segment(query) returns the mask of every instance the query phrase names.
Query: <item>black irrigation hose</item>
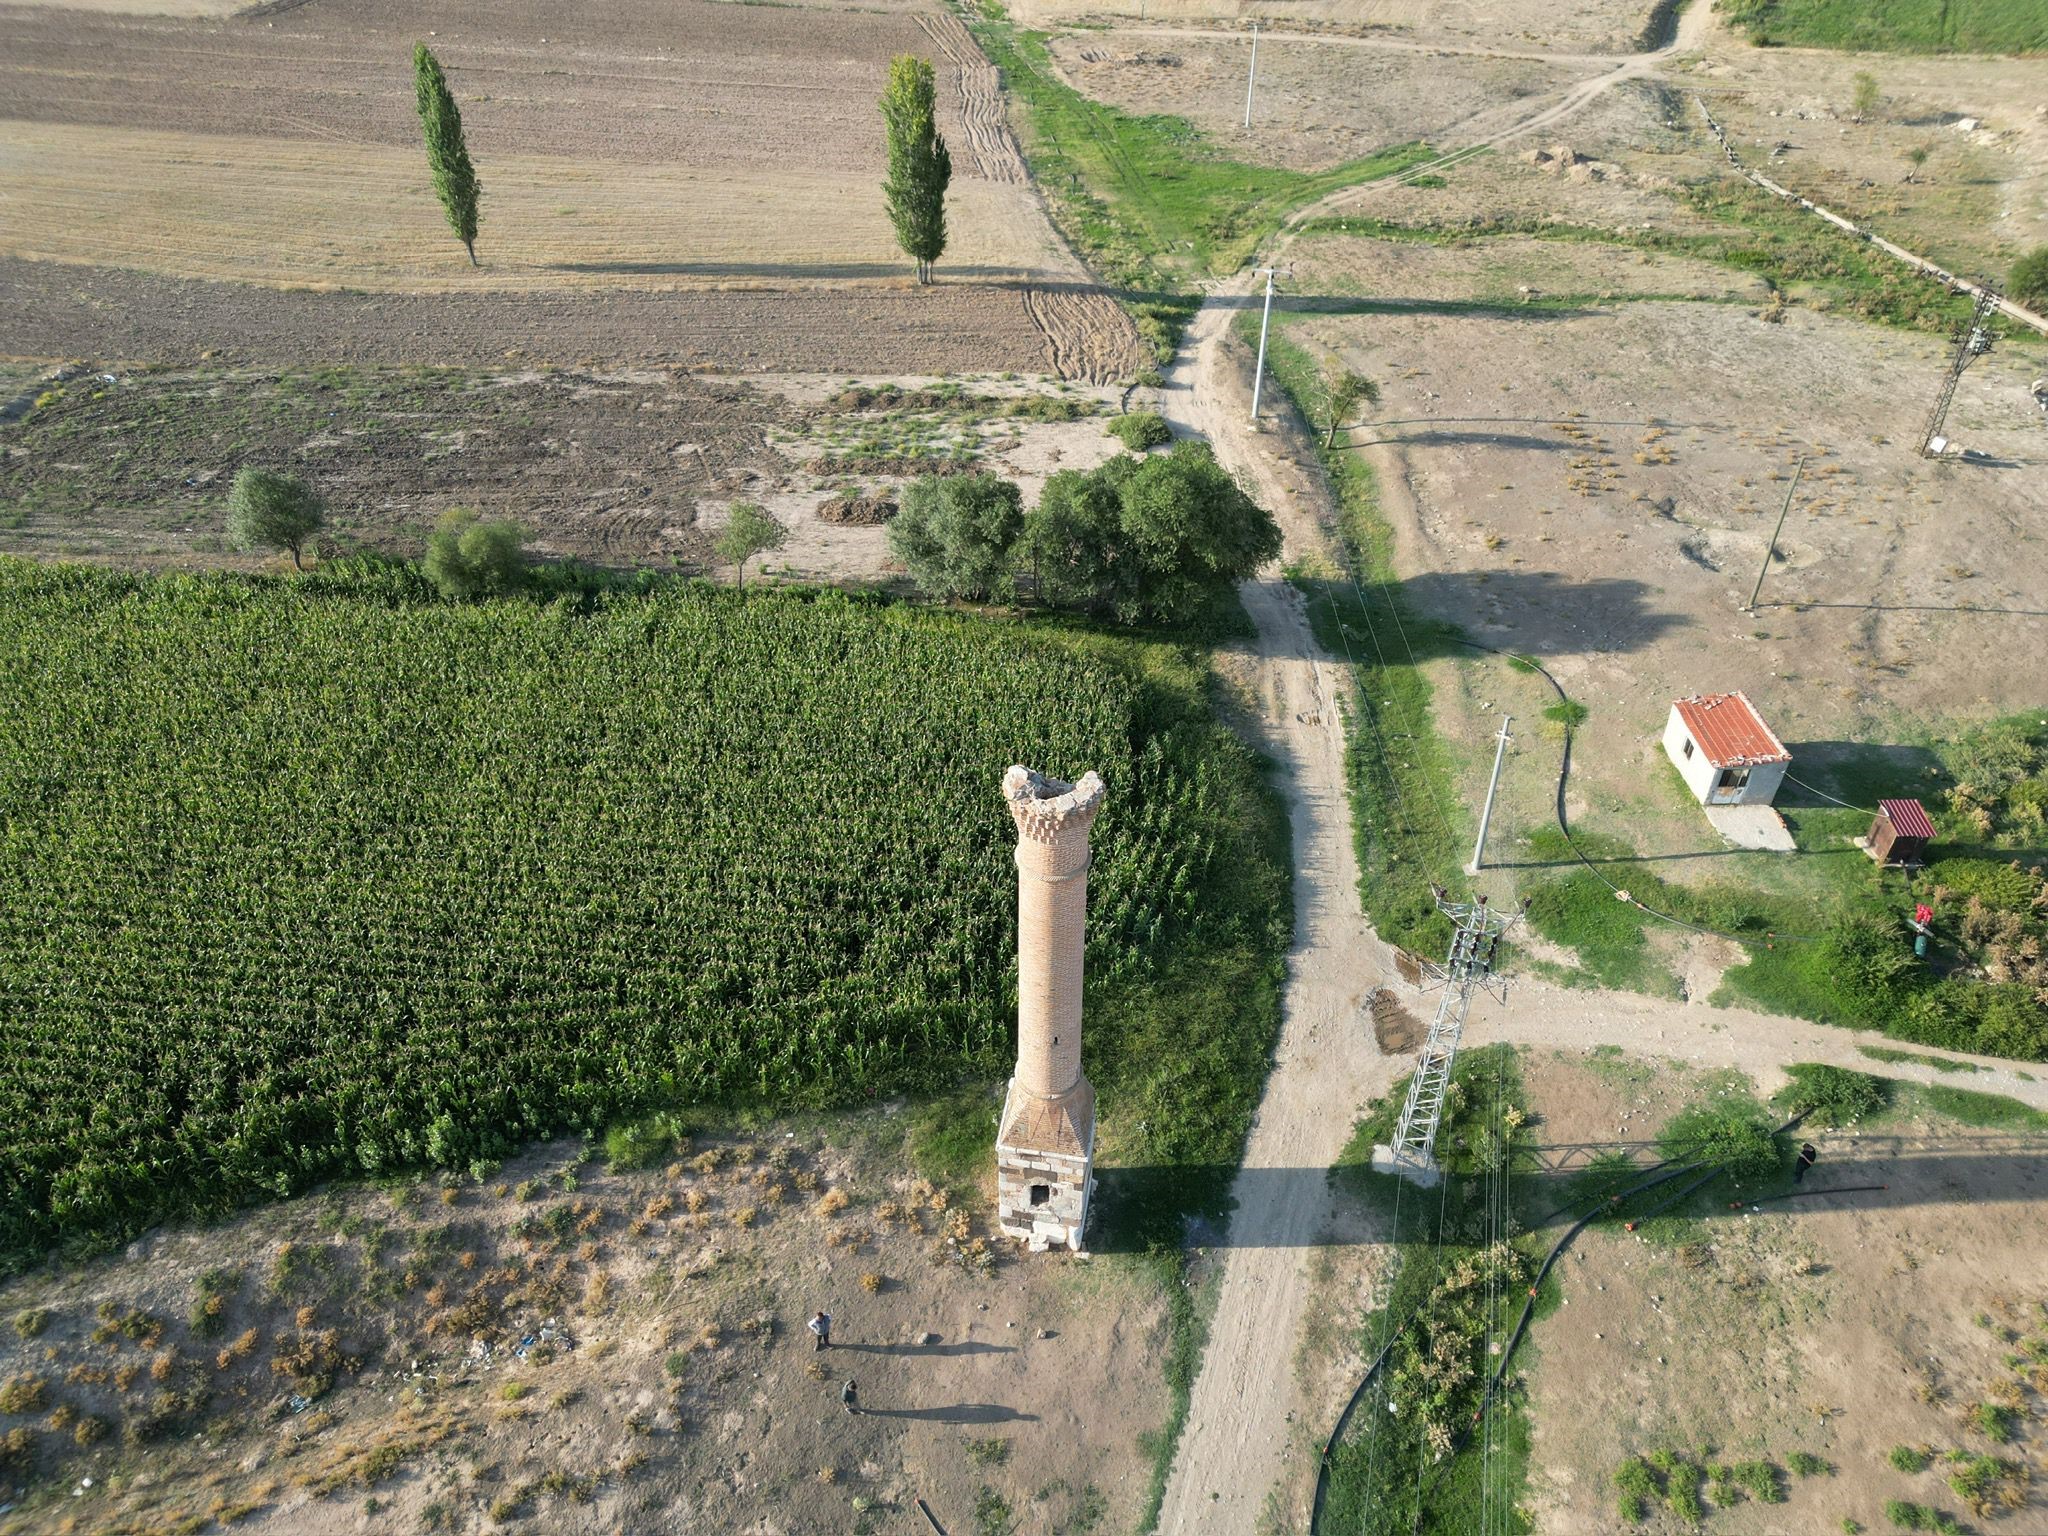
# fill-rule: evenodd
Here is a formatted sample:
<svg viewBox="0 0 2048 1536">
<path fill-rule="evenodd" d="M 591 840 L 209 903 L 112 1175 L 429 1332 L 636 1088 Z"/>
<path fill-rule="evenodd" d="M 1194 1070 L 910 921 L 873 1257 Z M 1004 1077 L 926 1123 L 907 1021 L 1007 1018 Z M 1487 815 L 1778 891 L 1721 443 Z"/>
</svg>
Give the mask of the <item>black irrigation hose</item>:
<svg viewBox="0 0 2048 1536">
<path fill-rule="evenodd" d="M 1879 1184 L 1807 1188 L 1754 1199 L 1730 1202 L 1729 1209 L 1739 1209 L 1746 1205 L 1754 1206 L 1775 1201 L 1814 1196 L 1888 1190 L 1888 1184 Z"/>
<path fill-rule="evenodd" d="M 1703 1189 L 1707 1184 L 1720 1177 L 1723 1170 L 1717 1167 L 1707 1172 L 1702 1178 L 1682 1188 L 1679 1192 L 1624 1223 L 1625 1230 L 1632 1232 L 1643 1222 L 1651 1219 Z"/>
</svg>

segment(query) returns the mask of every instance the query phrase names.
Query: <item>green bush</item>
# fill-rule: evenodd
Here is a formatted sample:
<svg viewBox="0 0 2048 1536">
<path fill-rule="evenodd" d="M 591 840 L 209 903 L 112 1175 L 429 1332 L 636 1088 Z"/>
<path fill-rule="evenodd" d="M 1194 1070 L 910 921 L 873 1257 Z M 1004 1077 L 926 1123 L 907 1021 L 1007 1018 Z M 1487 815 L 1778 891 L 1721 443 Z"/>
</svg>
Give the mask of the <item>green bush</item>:
<svg viewBox="0 0 2048 1536">
<path fill-rule="evenodd" d="M 1119 456 L 1091 472 L 1061 471 L 1049 477 L 1026 530 L 1027 557 L 1045 601 L 1109 614 L 1122 622 L 1186 622 L 1280 551 L 1280 532 L 1270 513 L 1253 503 L 1204 443 L 1191 440 L 1176 444 L 1168 453 L 1140 458 Z"/>
<path fill-rule="evenodd" d="M 1888 1081 L 1868 1074 L 1817 1063 L 1796 1063 L 1785 1068 L 1791 1081 L 1776 1099 L 1790 1114 L 1806 1114 L 1816 1125 L 1835 1126 L 1850 1124 L 1880 1112 L 1889 1102 L 1890 1093 Z"/>
<path fill-rule="evenodd" d="M 466 599 L 502 594 L 514 590 L 520 583 L 526 567 L 522 529 L 508 520 L 485 520 L 473 509 L 451 508 L 442 514 L 428 542 L 422 568 L 445 598 Z"/>
<path fill-rule="evenodd" d="M 1160 413 L 1146 410 L 1127 413 L 1111 419 L 1105 430 L 1135 454 L 1171 441 L 1172 433 Z"/>
<path fill-rule="evenodd" d="M 2029 912 L 2041 881 L 2016 861 L 1958 857 L 1937 861 L 1925 870 L 1924 879 L 1935 886 L 1943 887 L 1965 901 L 1974 897 L 1993 909 L 2014 912 Z"/>
<path fill-rule="evenodd" d="M 1924 1471 L 1929 1464 L 1930 1456 L 1920 1449 L 1904 1445 L 1896 1445 L 1890 1451 L 1887 1458 L 1891 1466 L 1902 1473 L 1915 1474 Z"/>
<path fill-rule="evenodd" d="M 613 1125 L 605 1132 L 604 1145 L 607 1171 L 616 1173 L 642 1168 L 680 1155 L 687 1150 L 689 1142 L 688 1124 L 684 1117 L 672 1112 L 658 1112 L 647 1117 Z"/>
<path fill-rule="evenodd" d="M 2024 254 L 2015 261 L 2009 275 L 2007 292 L 2015 301 L 2038 312 L 2048 309 L 2048 245 L 2042 245 Z"/>
<path fill-rule="evenodd" d="M 1932 1511 L 1921 1505 L 1908 1501 L 1894 1498 L 1887 1501 L 1885 1508 L 1886 1519 L 1897 1529 L 1916 1531 L 1927 1529 L 1931 1524 Z"/>
<path fill-rule="evenodd" d="M 1017 484 L 989 473 L 920 477 L 903 488 L 898 516 L 889 524 L 888 541 L 891 553 L 901 562 L 921 591 L 934 598 L 976 600 L 1008 597 L 1013 587 L 1013 553 L 1024 524 L 1021 493 Z"/>
<path fill-rule="evenodd" d="M 1768 1115 L 1753 1101 L 1734 1100 L 1687 1109 L 1672 1118 L 1658 1134 L 1658 1145 L 1666 1159 L 1719 1165 L 1737 1185 L 1771 1178 L 1783 1170 L 1783 1153 Z M 1763 1463 L 1745 1463 L 1735 1469 L 1740 1481 L 1746 1468 L 1752 1470 Z"/>
<path fill-rule="evenodd" d="M 1731 1469 L 1734 1479 L 1760 1503 L 1773 1504 L 1785 1502 L 1780 1470 L 1767 1460 L 1755 1459 L 1734 1464 Z"/>
<path fill-rule="evenodd" d="M 1617 1468 L 1613 1480 L 1618 1492 L 1618 1509 L 1623 1519 L 1637 1524 L 1647 1518 L 1650 1506 L 1660 1499 L 1661 1491 L 1658 1478 L 1652 1467 L 1642 1457 L 1630 1457 Z"/>
<path fill-rule="evenodd" d="M 1989 1402 L 1979 1402 L 1971 1411 L 1971 1420 L 1979 1432 L 1998 1444 L 2009 1444 L 2015 1437 L 2018 1417 L 2014 1409 Z"/>
<path fill-rule="evenodd" d="M 1824 1459 L 1806 1452 L 1794 1452 L 1787 1456 L 1787 1466 L 1792 1473 L 1802 1478 L 1806 1478 L 1833 1473 L 1833 1467 Z"/>
</svg>

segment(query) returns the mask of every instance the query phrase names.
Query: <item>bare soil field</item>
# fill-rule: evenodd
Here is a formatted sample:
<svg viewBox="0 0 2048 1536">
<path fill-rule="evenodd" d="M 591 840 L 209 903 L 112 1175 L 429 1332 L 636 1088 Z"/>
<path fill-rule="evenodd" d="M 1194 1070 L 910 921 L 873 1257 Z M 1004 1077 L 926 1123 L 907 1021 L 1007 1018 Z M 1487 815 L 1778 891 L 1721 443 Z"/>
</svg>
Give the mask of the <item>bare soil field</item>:
<svg viewBox="0 0 2048 1536">
<path fill-rule="evenodd" d="M 879 1108 L 861 1119 L 697 1139 L 643 1172 L 613 1173 L 575 1142 L 540 1147 L 484 1178 L 334 1190 L 207 1230 L 156 1232 L 114 1259 L 35 1274 L 0 1287 L 10 1326 L 0 1344 L 0 1372 L 11 1382 L 6 1421 L 45 1475 L 30 1500 L 0 1517 L 4 1532 L 145 1532 L 220 1522 L 238 1530 L 317 1533 L 361 1530 L 368 1515 L 390 1530 L 599 1532 L 641 1528 L 794 1532 L 910 1530 L 921 1498 L 950 1529 L 969 1530 L 978 1510 L 1062 1533 L 1130 1529 L 1144 1497 L 1147 1465 L 1138 1441 L 1166 1412 L 1159 1360 L 1166 1309 L 1142 1268 L 1115 1260 L 1014 1262 L 988 1241 L 973 1206 L 901 1173 L 903 1125 Z M 817 1353 L 804 1322 L 819 1307 L 834 1314 L 833 1348 Z M 861 1415 L 841 1407 L 840 1386 L 857 1381 Z"/>
<path fill-rule="evenodd" d="M 1538 1530 L 1598 1533 L 1691 1529 L 1662 1512 L 1640 1526 L 1619 1517 L 1613 1475 L 1626 1457 L 1666 1450 L 1725 1463 L 1759 1458 L 1777 1467 L 1778 1504 L 1744 1495 L 1729 1508 L 1709 1502 L 1708 1532 L 1763 1532 L 1893 1528 L 1884 1506 L 1894 1498 L 1945 1510 L 1974 1530 L 2029 1532 L 2048 1524 L 2048 1506 L 2038 1485 L 2002 1516 L 1976 1517 L 1950 1487 L 1940 1453 L 1954 1449 L 2031 1466 L 2042 1450 L 2040 1385 L 2028 1383 L 2026 1339 L 2040 1340 L 2048 1323 L 2038 1255 L 2048 1241 L 2048 1173 L 2035 1143 L 1930 1117 L 1844 1132 L 1808 1133 L 1822 1154 L 1808 1181 L 1815 1188 L 1877 1183 L 1886 1189 L 1781 1202 L 1692 1221 L 1653 1221 L 1640 1234 L 1598 1226 L 1581 1235 L 1560 1266 L 1564 1304 L 1535 1326 L 1528 1379 L 1534 1434 L 1529 1505 Z M 1532 1054 L 1527 1078 L 1543 1141 L 1645 1137 L 1706 1080 L 1601 1057 Z M 1981 1432 L 1974 1409 L 1983 1402 L 2017 1406 L 2015 1440 L 2002 1445 Z M 1898 1471 L 1888 1460 L 1895 1446 L 1931 1449 L 1938 1458 L 1922 1473 Z M 1787 1468 L 1795 1452 L 1821 1459 L 1827 1471 L 1802 1477 Z"/>
<path fill-rule="evenodd" d="M 1461 250 L 1334 238 L 1320 269 L 1375 295 L 1420 292 L 1439 306 L 1358 316 L 1308 315 L 1290 324 L 1290 335 L 1383 381 L 1384 403 L 1351 440 L 1376 466 L 1409 600 L 1487 643 L 1538 655 L 1591 711 L 1574 752 L 1573 788 L 1593 830 L 1640 805 L 1627 830 L 1654 853 L 1698 849 L 1703 828 L 1669 813 L 1656 739 L 1672 697 L 1744 687 L 1788 743 L 1894 739 L 1903 727 L 2038 705 L 2038 670 L 2024 664 L 2048 624 L 2048 549 L 2032 515 L 2048 440 L 2026 387 L 2044 368 L 2041 350 L 2016 341 L 1971 369 L 1950 419 L 1952 436 L 1987 455 L 1985 462 L 1934 464 L 1917 457 L 1918 436 L 1949 351 L 1942 340 L 1791 308 L 1774 324 L 1752 305 L 1566 298 L 1629 291 L 1594 247 L 1507 243 L 1486 263 Z M 1438 663 L 1440 721 L 1471 753 L 1499 722 L 1485 707 L 1515 697 L 1502 668 Z M 1502 786 L 1511 824 L 1545 821 L 1555 773 L 1555 746 L 1529 737 L 1530 765 Z M 1742 613 L 1799 456 L 1808 459 L 1757 614 Z M 1621 269 L 1650 291 L 1680 293 L 1704 274 L 1627 256 Z M 1441 301 L 1461 296 L 1494 304 L 1524 284 L 1557 297 L 1557 303 L 1446 311 Z"/>
<path fill-rule="evenodd" d="M 465 338 L 467 356 L 502 357 L 525 321 L 508 294 L 578 290 L 641 306 L 617 341 L 586 348 L 616 362 L 715 360 L 728 367 L 877 368 L 923 373 L 1023 369 L 1105 380 L 1144 365 L 1135 330 L 1055 238 L 1006 128 L 997 80 L 956 18 L 944 10 L 635 3 L 580 20 L 539 5 L 401 7 L 370 0 L 319 0 L 212 21 L 0 6 L 0 285 L 13 289 L 0 354 L 176 360 L 207 349 L 269 361 L 462 361 L 434 339 Z M 881 207 L 883 156 L 877 99 L 889 57 L 918 52 L 939 64 L 942 130 L 955 148 L 946 283 L 974 293 L 936 300 L 944 319 L 926 324 Z M 415 36 L 431 41 L 450 71 L 484 189 L 481 269 L 471 269 L 432 200 L 413 111 L 409 50 Z M 467 311 L 439 304 L 400 316 L 325 313 L 237 289 L 184 288 L 166 307 L 165 279 L 229 280 L 252 287 L 453 294 L 480 301 Z M 58 318 L 74 290 L 89 291 L 99 322 L 82 336 Z M 736 287 L 761 292 L 743 304 L 665 295 Z M 1032 279 L 1035 288 L 982 290 L 987 280 Z M 821 300 L 818 289 L 862 290 Z"/>
<path fill-rule="evenodd" d="M 1084 94 L 1132 113 L 1182 115 L 1245 161 L 1315 171 L 1409 140 L 1438 141 L 1481 112 L 1564 86 L 1588 74 L 1590 68 L 1521 58 L 1393 50 L 1349 40 L 1288 36 L 1261 40 L 1253 131 L 1242 128 L 1250 38 L 1128 26 L 1109 33 L 1069 33 L 1056 38 L 1049 49 L 1066 79 Z"/>
<path fill-rule="evenodd" d="M 1039 28 L 1068 24 L 1115 27 L 1135 20 L 1183 25 L 1220 23 L 1247 29 L 1254 19 L 1268 30 L 1293 30 L 1463 44 L 1484 50 L 1540 49 L 1560 53 L 1618 53 L 1638 50 L 1650 23 L 1651 5 L 1640 0 L 1569 0 L 1553 6 L 1520 0 L 1488 5 L 1481 0 L 1109 0 L 1020 0 L 1010 11 L 1022 25 Z"/>
<path fill-rule="evenodd" d="M 752 171 L 505 153 L 493 166 L 477 269 L 447 232 L 417 150 L 313 140 L 249 141 L 226 136 L 15 122 L 0 125 L 0 181 L 10 192 L 10 253 L 22 259 L 254 284 L 412 293 L 588 290 L 600 286 L 672 288 L 706 284 L 829 286 L 857 282 L 915 285 L 873 182 L 828 165 Z M 1048 224 L 1018 218 L 1018 188 L 974 178 L 957 183 L 948 200 L 950 236 L 944 278 L 1021 280 L 1061 267 L 1064 256 Z"/>
<path fill-rule="evenodd" d="M 1862 55 L 1803 49 L 1754 48 L 1715 19 L 1704 55 L 1673 75 L 1674 83 L 1702 93 L 1748 163 L 1781 183 L 1956 271 L 2001 279 L 2018 253 L 2048 240 L 2048 104 L 2043 104 L 2041 61 L 1960 56 Z M 1866 71 L 1877 80 L 1882 100 L 1875 113 L 1860 121 L 1852 106 L 1855 76 Z M 1908 154 L 1925 149 L 1925 162 L 1916 167 Z"/>
<path fill-rule="evenodd" d="M 1021 480 L 1029 497 L 1055 467 L 1093 468 L 1116 448 L 1097 413 L 1115 409 L 1117 391 L 1080 392 L 1065 400 L 997 382 L 913 410 L 836 380 L 788 377 L 757 385 L 670 370 L 474 372 L 326 368 L 306 375 L 173 371 L 78 378 L 37 394 L 43 401 L 0 435 L 0 552 L 154 565 L 275 565 L 275 557 L 235 555 L 225 542 L 225 490 L 242 464 L 286 465 L 318 487 L 330 506 L 323 546 L 415 555 L 442 509 L 459 504 L 520 523 L 537 555 L 612 567 L 715 568 L 710 540 L 734 500 L 759 501 L 786 526 L 790 544 L 768 561 L 783 578 L 870 582 L 891 576 L 885 526 L 834 526 L 820 516 L 842 490 L 892 498 L 919 467 L 964 459 Z M 1067 422 L 1004 413 L 1048 405 L 1077 414 Z"/>
<path fill-rule="evenodd" d="M 528 363 L 687 366 L 754 372 L 860 371 L 931 375 L 988 371 L 1051 372 L 1077 378 L 1115 377 L 1144 356 L 1126 317 L 1101 290 L 1012 285 L 939 284 L 925 289 L 865 288 L 849 291 L 788 287 L 718 291 L 411 295 L 265 289 L 0 258 L 0 354 L 34 361 L 84 357 L 98 364 L 228 362 L 277 367 L 333 363 L 468 366 Z M 1047 298 L 1069 325 L 1048 330 Z"/>
</svg>

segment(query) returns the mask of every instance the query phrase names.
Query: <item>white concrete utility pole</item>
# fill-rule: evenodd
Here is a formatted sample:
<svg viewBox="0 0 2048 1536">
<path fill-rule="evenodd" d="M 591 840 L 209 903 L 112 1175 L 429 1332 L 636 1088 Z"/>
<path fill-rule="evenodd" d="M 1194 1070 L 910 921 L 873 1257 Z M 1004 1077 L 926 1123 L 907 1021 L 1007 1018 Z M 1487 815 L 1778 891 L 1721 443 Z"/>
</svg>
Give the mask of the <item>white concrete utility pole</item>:
<svg viewBox="0 0 2048 1536">
<path fill-rule="evenodd" d="M 1483 855 L 1505 749 L 1510 739 L 1509 728 L 1512 716 L 1504 716 L 1497 740 L 1496 758 L 1482 812 L 1482 816 L 1471 860 L 1466 869 L 1468 875 L 1477 875 L 1483 866 Z"/>
<path fill-rule="evenodd" d="M 1260 400 L 1267 346 L 1267 339 L 1276 268 L 1256 269 L 1266 277 L 1266 282 L 1259 348 L 1254 380 L 1254 390 L 1251 409 L 1251 419 L 1255 424 L 1259 417 Z"/>
<path fill-rule="evenodd" d="M 1243 126 L 1247 132 L 1250 128 L 1255 84 L 1258 42 L 1258 25 L 1255 20 L 1252 25 L 1252 47 Z"/>
</svg>

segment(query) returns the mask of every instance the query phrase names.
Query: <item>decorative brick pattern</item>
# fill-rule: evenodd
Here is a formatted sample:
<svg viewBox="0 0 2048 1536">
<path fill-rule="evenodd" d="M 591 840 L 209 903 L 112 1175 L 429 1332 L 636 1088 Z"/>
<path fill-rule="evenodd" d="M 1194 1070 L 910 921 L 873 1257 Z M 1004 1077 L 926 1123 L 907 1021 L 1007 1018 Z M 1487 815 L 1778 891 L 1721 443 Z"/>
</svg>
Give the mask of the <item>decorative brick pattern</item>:
<svg viewBox="0 0 2048 1536">
<path fill-rule="evenodd" d="M 1019 1055 L 1007 1093 L 997 1142 L 999 1227 L 1039 1252 L 1056 1245 L 1080 1250 L 1093 1181 L 1094 1093 L 1080 1067 L 1089 832 L 1104 800 L 1105 786 L 1092 771 L 1072 785 L 1015 765 L 1004 775 L 1003 791 L 1018 831 L 1016 855 L 1019 883 Z"/>
</svg>

